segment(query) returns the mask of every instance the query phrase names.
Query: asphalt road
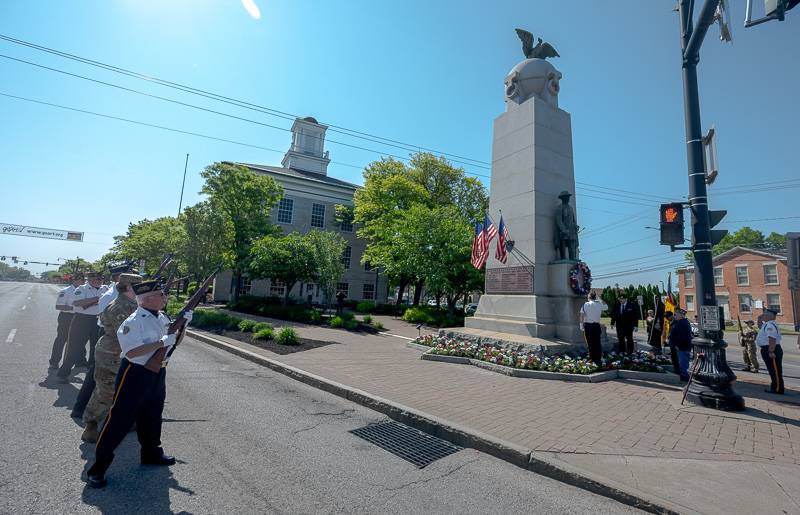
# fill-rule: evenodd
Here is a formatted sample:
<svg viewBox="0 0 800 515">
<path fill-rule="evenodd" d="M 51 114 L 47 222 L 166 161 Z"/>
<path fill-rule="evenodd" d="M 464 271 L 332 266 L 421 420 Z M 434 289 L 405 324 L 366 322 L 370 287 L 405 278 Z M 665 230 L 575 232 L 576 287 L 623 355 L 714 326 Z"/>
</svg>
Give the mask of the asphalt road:
<svg viewBox="0 0 800 515">
<path fill-rule="evenodd" d="M 94 447 L 80 441 L 81 428 L 68 414 L 80 383 L 60 385 L 47 376 L 47 361 L 55 331 L 56 312 L 53 307 L 57 288 L 49 285 L 0 282 L 0 513 L 132 513 L 154 515 L 169 513 L 554 513 L 627 513 L 638 512 L 619 503 L 523 470 L 472 449 L 462 450 L 421 469 L 347 432 L 352 429 L 386 419 L 382 415 L 310 387 L 209 346 L 189 340 L 175 354 L 168 371 L 163 436 L 165 450 L 179 458 L 179 464 L 169 468 L 139 466 L 138 444 L 133 433 L 124 441 L 108 474 L 109 484 L 103 491 L 88 488 L 81 478 Z"/>
</svg>

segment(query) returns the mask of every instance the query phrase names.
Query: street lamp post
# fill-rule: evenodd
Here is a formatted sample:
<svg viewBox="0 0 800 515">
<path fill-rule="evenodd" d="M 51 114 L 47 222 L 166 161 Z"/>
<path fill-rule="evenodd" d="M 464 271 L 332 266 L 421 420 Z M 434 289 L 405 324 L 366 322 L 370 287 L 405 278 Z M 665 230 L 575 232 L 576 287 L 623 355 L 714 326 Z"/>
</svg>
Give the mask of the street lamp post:
<svg viewBox="0 0 800 515">
<path fill-rule="evenodd" d="M 688 204 L 692 215 L 692 247 L 695 264 L 695 283 L 698 312 L 702 312 L 704 306 L 717 307 L 712 260 L 712 246 L 704 161 L 697 75 L 697 65 L 699 61 L 699 50 L 709 26 L 713 23 L 714 14 L 721 0 L 706 0 L 698 17 L 697 28 L 693 27 L 692 0 L 680 0 L 679 7 L 680 19 L 683 81 L 689 188 Z M 693 402 L 706 406 L 726 410 L 744 410 L 744 399 L 734 392 L 731 386 L 735 376 L 727 363 L 725 349 L 727 345 L 720 335 L 720 330 L 710 330 L 700 327 L 701 335 L 692 342 L 696 353 L 702 353 L 704 357 L 689 389 L 688 396 Z"/>
</svg>

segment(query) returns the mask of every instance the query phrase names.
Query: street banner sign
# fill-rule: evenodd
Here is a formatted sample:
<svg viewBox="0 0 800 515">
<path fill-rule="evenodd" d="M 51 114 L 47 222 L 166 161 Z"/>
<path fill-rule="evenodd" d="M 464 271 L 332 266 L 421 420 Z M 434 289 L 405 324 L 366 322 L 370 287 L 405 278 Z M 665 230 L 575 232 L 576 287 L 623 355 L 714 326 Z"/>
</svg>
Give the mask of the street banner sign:
<svg viewBox="0 0 800 515">
<path fill-rule="evenodd" d="M 70 231 L 55 229 L 49 229 L 37 227 L 0 223 L 0 234 L 5 234 L 40 238 L 72 241 L 83 242 L 83 232 Z"/>
</svg>

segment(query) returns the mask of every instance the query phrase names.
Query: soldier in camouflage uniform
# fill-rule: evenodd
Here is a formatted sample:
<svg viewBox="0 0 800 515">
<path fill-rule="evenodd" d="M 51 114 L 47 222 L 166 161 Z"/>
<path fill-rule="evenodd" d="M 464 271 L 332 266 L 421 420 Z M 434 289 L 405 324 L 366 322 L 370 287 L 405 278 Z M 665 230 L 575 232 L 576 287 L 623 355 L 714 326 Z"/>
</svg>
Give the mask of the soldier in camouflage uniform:
<svg viewBox="0 0 800 515">
<path fill-rule="evenodd" d="M 84 442 L 95 443 L 99 436 L 98 425 L 106 415 L 112 403 L 115 389 L 115 383 L 117 372 L 120 366 L 120 355 L 121 351 L 117 336 L 118 327 L 137 309 L 136 297 L 130 285 L 142 282 L 143 278 L 136 274 L 125 273 L 120 275 L 119 280 L 116 286 L 119 294 L 98 317 L 105 330 L 95 349 L 95 358 L 94 377 L 96 385 L 83 416 L 85 424 L 85 429 L 81 437 Z"/>
</svg>

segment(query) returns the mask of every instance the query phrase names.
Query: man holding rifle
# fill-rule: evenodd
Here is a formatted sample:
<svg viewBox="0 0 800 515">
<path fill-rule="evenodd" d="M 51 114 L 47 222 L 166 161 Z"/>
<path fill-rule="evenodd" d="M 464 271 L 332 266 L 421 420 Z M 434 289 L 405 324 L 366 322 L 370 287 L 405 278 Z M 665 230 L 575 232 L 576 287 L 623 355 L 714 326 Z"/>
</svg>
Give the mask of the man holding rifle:
<svg viewBox="0 0 800 515">
<path fill-rule="evenodd" d="M 744 367 L 741 371 L 746 371 L 758 373 L 759 369 L 758 353 L 756 343 L 757 332 L 754 328 L 754 320 L 747 320 L 743 327 L 740 319 L 738 320 L 740 332 L 740 343 L 742 347 Z"/>
<path fill-rule="evenodd" d="M 164 454 L 161 444 L 162 415 L 166 393 L 165 386 L 165 368 L 160 365 L 155 372 L 146 364 L 155 355 L 164 355 L 162 349 L 168 349 L 177 343 L 176 332 L 169 333 L 171 322 L 161 310 L 166 306 L 166 299 L 159 280 L 151 280 L 132 285 L 139 308 L 122 323 L 117 332 L 121 353 L 121 364 L 117 375 L 115 396 L 103 429 L 97 441 L 95 462 L 87 472 L 87 482 L 90 487 L 101 488 L 106 484 L 105 473 L 113 459 L 115 449 L 122 441 L 135 421 L 141 449 L 141 463 L 145 465 L 158 465 L 167 466 L 175 463 L 175 458 Z M 182 312 L 181 326 L 191 320 L 192 314 L 191 310 Z"/>
</svg>

